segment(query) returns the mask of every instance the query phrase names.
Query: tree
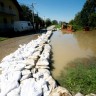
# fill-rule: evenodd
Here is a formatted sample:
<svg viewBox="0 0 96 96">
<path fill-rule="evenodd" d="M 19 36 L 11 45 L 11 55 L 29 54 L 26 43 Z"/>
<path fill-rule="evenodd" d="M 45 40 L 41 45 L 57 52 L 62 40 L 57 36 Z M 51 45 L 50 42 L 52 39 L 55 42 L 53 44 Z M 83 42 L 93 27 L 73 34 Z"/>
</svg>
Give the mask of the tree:
<svg viewBox="0 0 96 96">
<path fill-rule="evenodd" d="M 74 20 L 73 19 L 69 21 L 69 24 L 74 25 Z"/>
<path fill-rule="evenodd" d="M 86 0 L 86 1 L 81 11 L 77 13 L 74 19 L 75 20 L 73 20 L 69 23 L 75 23 L 73 24 L 78 25 L 84 27 L 85 26 L 96 27 L 96 0 Z"/>
<path fill-rule="evenodd" d="M 45 22 L 46 24 L 46 26 L 50 26 L 52 23 L 50 19 L 48 17 Z"/>
<path fill-rule="evenodd" d="M 37 16 L 39 15 L 34 13 L 34 23 L 33 21 L 33 14 L 32 16 L 33 12 L 29 7 L 25 5 L 21 5 L 21 7 L 23 11 L 24 20 L 31 21 L 32 25 L 33 24 L 33 22 L 35 26 L 33 26 L 37 29 L 39 29 L 40 26 L 40 28 L 44 27 L 44 21 L 41 17 Z"/>
<path fill-rule="evenodd" d="M 91 13 L 89 17 L 89 21 L 88 22 L 90 26 L 95 27 L 96 27 L 96 13 Z"/>
<path fill-rule="evenodd" d="M 53 20 L 52 23 L 53 25 L 57 25 L 58 23 L 58 21 L 57 20 Z"/>
<path fill-rule="evenodd" d="M 23 9 L 23 14 L 24 20 L 31 21 L 32 23 L 32 11 L 29 7 L 25 5 L 21 5 L 22 11 Z"/>
</svg>

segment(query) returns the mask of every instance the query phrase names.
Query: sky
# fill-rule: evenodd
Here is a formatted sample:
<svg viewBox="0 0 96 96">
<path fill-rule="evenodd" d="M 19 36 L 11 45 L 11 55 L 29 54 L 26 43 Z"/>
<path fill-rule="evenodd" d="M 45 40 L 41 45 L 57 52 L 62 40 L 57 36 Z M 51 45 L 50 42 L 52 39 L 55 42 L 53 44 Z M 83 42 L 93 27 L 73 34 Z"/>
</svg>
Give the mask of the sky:
<svg viewBox="0 0 96 96">
<path fill-rule="evenodd" d="M 16 0 L 20 3 L 18 4 L 24 4 L 30 7 L 31 8 L 32 8 L 31 6 L 33 2 L 34 8 L 34 12 L 37 13 L 38 11 L 38 15 L 45 20 L 48 18 L 52 19 L 50 20 L 55 20 L 68 22 L 73 19 L 74 19 L 75 15 L 79 12 L 80 12 L 83 7 L 83 6 L 86 1 L 87 0 Z"/>
</svg>

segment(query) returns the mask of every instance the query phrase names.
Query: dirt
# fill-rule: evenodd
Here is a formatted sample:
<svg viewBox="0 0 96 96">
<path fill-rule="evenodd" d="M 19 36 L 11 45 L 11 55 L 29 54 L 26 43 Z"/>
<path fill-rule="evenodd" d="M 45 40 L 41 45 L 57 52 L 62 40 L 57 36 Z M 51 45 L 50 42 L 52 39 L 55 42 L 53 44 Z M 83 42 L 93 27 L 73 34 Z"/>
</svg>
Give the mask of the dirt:
<svg viewBox="0 0 96 96">
<path fill-rule="evenodd" d="M 0 61 L 7 55 L 8 55 L 13 52 L 17 49 L 18 49 L 20 44 L 22 44 L 20 45 L 26 44 L 32 40 L 33 40 L 38 38 L 38 34 L 31 34 L 33 35 L 29 35 L 17 37 L 11 38 L 0 42 Z"/>
</svg>

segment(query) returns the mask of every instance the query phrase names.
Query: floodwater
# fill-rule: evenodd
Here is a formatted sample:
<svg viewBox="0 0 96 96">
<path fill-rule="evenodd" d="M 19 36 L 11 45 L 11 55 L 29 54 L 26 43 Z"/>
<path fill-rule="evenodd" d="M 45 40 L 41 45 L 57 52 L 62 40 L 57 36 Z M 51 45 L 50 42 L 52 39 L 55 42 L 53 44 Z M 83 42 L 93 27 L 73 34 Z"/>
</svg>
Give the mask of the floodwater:
<svg viewBox="0 0 96 96">
<path fill-rule="evenodd" d="M 54 68 L 52 72 L 53 77 L 56 78 L 59 76 L 61 71 L 64 70 L 64 66 L 65 68 L 68 64 L 69 63 L 74 60 L 80 58 L 85 58 L 96 57 L 96 33 L 95 31 L 81 32 L 68 33 L 67 31 L 67 33 L 60 31 L 55 31 L 52 36 L 51 41 L 53 56 L 53 66 Z"/>
</svg>

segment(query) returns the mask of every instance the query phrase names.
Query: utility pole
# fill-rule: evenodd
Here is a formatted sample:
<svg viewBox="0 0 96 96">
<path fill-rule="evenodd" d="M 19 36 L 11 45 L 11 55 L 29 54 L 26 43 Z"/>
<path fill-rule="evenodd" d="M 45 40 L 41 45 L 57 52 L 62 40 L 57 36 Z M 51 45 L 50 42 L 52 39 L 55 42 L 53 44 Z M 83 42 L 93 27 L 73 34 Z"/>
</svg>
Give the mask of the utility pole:
<svg viewBox="0 0 96 96">
<path fill-rule="evenodd" d="M 32 3 L 32 9 L 33 13 L 32 11 L 32 16 L 33 26 L 33 30 L 35 26 L 34 25 L 34 3 Z"/>
</svg>

